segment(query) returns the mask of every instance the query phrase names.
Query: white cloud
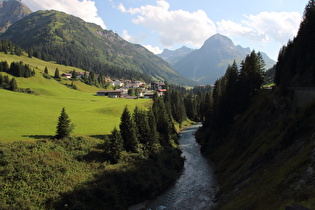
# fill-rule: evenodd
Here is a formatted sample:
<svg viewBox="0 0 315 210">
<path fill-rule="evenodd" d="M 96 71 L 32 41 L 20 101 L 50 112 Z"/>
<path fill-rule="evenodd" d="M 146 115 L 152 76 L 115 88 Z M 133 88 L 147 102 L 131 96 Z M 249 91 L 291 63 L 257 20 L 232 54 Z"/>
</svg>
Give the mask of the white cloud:
<svg viewBox="0 0 315 210">
<path fill-rule="evenodd" d="M 210 20 L 205 12 L 201 10 L 192 13 L 187 11 L 181 10 L 169 10 L 170 6 L 169 3 L 164 0 L 158 0 L 156 5 L 150 5 L 142 6 L 138 8 L 134 8 L 126 9 L 124 5 L 120 4 L 118 8 L 122 13 L 127 13 L 138 16 L 132 21 L 136 24 L 144 26 L 154 32 L 158 32 L 161 45 L 166 47 L 170 47 L 174 45 L 183 43 L 198 47 L 199 47 L 203 44 L 204 40 L 208 38 L 216 32 L 216 28 L 214 23 Z"/>
<path fill-rule="evenodd" d="M 159 46 L 155 47 L 151 45 L 143 45 L 143 46 L 153 53 L 155 54 L 159 54 L 163 52 L 163 50 L 158 47 Z"/>
<path fill-rule="evenodd" d="M 66 13 L 79 17 L 88 22 L 96 23 L 105 29 L 106 27 L 103 21 L 99 15 L 98 16 L 96 5 L 95 7 L 95 2 L 90 0 L 82 0 L 84 1 L 76 0 L 24 0 L 23 3 L 25 3 L 30 9 L 34 11 L 41 10 L 51 10 L 51 9 L 65 12 Z"/>
<path fill-rule="evenodd" d="M 129 42 L 135 43 L 133 42 L 135 42 L 135 38 L 130 35 L 129 35 L 127 30 L 123 30 L 122 38 L 128 41 Z"/>
<path fill-rule="evenodd" d="M 138 38 L 134 37 L 129 34 L 127 30 L 123 30 L 122 37 L 129 42 L 134 43 L 138 43 L 145 39 L 144 37 Z M 162 51 L 158 46 L 155 47 L 151 45 L 142 45 L 150 51 L 155 54 L 159 54 L 162 53 L 163 49 Z"/>
<path fill-rule="evenodd" d="M 278 43 L 281 45 L 286 44 L 288 40 L 293 38 L 296 34 L 299 28 L 301 20 L 301 15 L 297 12 L 261 12 L 260 14 L 254 15 L 245 16 L 245 19 L 239 23 L 234 22 L 229 20 L 223 20 L 217 23 L 218 28 L 218 32 L 224 34 L 228 36 L 234 36 L 241 37 L 257 42 L 265 43 L 269 43 L 273 41 Z"/>
</svg>

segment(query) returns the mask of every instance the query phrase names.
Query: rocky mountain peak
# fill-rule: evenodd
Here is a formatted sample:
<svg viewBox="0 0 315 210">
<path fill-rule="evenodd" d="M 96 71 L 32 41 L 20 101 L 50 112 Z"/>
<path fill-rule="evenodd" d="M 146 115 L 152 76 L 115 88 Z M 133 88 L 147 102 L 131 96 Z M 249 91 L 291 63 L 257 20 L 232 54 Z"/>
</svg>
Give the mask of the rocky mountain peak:
<svg viewBox="0 0 315 210">
<path fill-rule="evenodd" d="M 10 0 L 8 1 L 0 1 L 0 33 L 2 33 L 6 31 L 8 27 L 9 27 L 14 23 L 18 21 L 33 12 L 23 3 L 19 0 Z"/>
</svg>

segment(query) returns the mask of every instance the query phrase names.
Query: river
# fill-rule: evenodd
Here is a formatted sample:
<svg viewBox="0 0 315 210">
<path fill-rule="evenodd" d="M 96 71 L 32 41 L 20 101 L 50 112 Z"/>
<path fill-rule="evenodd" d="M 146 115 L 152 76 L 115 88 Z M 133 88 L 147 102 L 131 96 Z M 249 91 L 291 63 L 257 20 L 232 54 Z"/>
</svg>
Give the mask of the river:
<svg viewBox="0 0 315 210">
<path fill-rule="evenodd" d="M 193 210 L 210 210 L 214 203 L 215 194 L 217 190 L 217 185 L 214 174 L 214 170 L 209 163 L 200 152 L 200 146 L 196 141 L 194 134 L 198 129 L 201 124 L 196 124 L 184 130 L 180 133 L 179 146 L 182 151 L 182 155 L 185 159 L 184 168 L 181 176 L 173 186 L 160 196 L 155 199 L 129 208 L 129 210 L 147 209 L 156 210 L 160 210 L 164 209 L 169 210 L 182 210 L 186 209 Z"/>
</svg>

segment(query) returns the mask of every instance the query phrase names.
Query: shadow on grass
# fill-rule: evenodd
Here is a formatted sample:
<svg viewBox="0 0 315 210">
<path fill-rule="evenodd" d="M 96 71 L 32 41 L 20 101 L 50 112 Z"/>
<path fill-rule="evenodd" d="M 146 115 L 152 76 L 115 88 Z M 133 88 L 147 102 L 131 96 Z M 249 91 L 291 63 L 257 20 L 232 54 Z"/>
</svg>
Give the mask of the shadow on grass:
<svg viewBox="0 0 315 210">
<path fill-rule="evenodd" d="M 22 137 L 27 137 L 32 138 L 37 140 L 42 139 L 51 139 L 55 137 L 52 135 L 22 135 Z"/>
<path fill-rule="evenodd" d="M 93 162 L 99 162 L 101 163 L 107 161 L 107 159 L 108 159 L 104 153 L 105 152 L 97 151 L 92 151 L 87 154 L 86 155 L 77 157 L 78 160 L 81 161 L 90 162 L 88 163 Z"/>
</svg>

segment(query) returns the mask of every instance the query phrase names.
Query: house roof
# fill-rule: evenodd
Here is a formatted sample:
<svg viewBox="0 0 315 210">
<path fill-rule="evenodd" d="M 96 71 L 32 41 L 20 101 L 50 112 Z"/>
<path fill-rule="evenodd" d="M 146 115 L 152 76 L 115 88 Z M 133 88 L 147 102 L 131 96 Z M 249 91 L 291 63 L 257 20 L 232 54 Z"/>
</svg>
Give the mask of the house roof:
<svg viewBox="0 0 315 210">
<path fill-rule="evenodd" d="M 165 89 L 158 89 L 159 92 L 167 92 L 167 90 Z"/>
</svg>

